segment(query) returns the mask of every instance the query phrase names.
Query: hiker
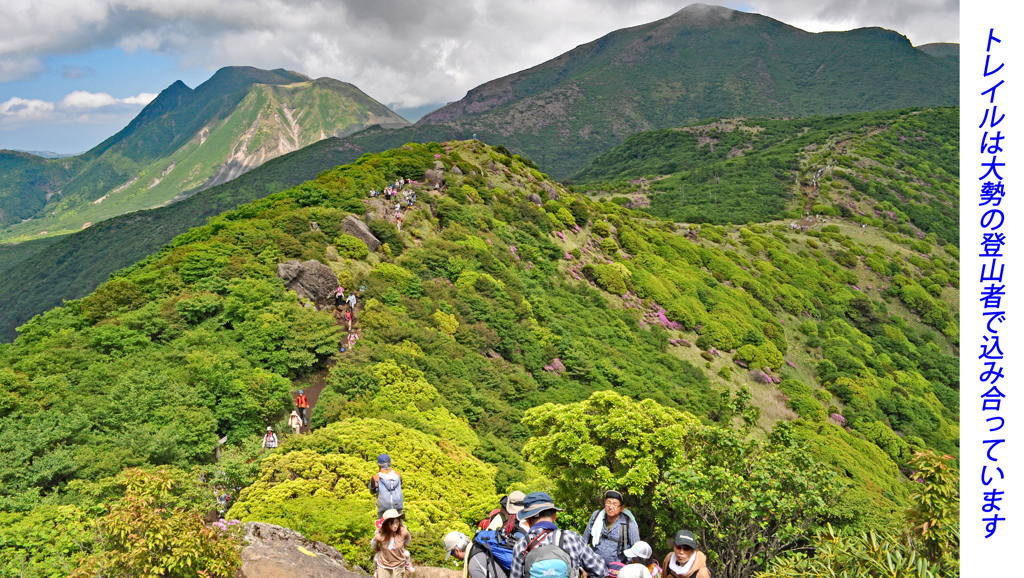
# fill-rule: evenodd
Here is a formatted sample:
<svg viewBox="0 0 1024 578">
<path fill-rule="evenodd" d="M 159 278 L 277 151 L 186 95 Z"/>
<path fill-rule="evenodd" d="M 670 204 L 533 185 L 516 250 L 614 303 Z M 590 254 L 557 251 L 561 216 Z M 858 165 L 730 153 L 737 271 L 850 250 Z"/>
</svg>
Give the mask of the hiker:
<svg viewBox="0 0 1024 578">
<path fill-rule="evenodd" d="M 706 555 L 702 552 L 698 551 L 696 539 L 693 533 L 687 530 L 679 530 L 673 539 L 674 551 L 666 556 L 663 566 L 666 578 L 714 578 L 714 575 L 706 565 Z"/>
<path fill-rule="evenodd" d="M 372 477 L 369 483 L 370 492 L 377 495 L 378 511 L 378 518 L 382 517 L 385 511 L 393 509 L 401 513 L 403 509 L 404 496 L 401 485 L 402 481 L 401 476 L 396 470 L 391 469 L 391 460 L 388 454 L 382 454 L 377 458 L 379 472 Z"/>
<path fill-rule="evenodd" d="M 514 491 L 502 498 L 499 503 L 500 507 L 491 511 L 487 518 L 481 521 L 480 528 L 486 530 L 502 530 L 507 534 L 511 536 L 519 532 L 525 535 L 525 532 L 521 532 L 516 515 L 523 507 L 523 501 L 525 494 L 520 491 Z"/>
<path fill-rule="evenodd" d="M 388 509 L 381 515 L 381 524 L 371 540 L 371 545 L 376 553 L 374 558 L 375 568 L 375 578 L 401 578 L 403 569 L 411 573 L 415 571 L 411 563 L 411 556 L 406 548 L 411 540 L 411 535 L 402 522 L 400 513 L 394 509 Z"/>
<path fill-rule="evenodd" d="M 525 521 L 529 533 L 514 546 L 510 578 L 525 578 L 536 575 L 548 578 L 578 578 L 580 569 L 584 570 L 589 578 L 606 578 L 607 567 L 603 559 L 591 550 L 580 535 L 572 531 L 559 529 L 555 523 L 558 512 L 563 510 L 554 505 L 551 496 L 545 492 L 532 492 L 523 499 L 523 509 L 517 515 L 518 519 Z"/>
<path fill-rule="evenodd" d="M 401 232 L 402 224 L 402 216 L 401 212 L 396 209 L 397 230 Z"/>
<path fill-rule="evenodd" d="M 653 550 L 647 542 L 643 541 L 638 541 L 623 553 L 629 561 L 629 565 L 638 564 L 643 565 L 649 572 L 650 578 L 660 578 L 662 574 L 662 570 L 659 561 L 654 557 Z M 622 573 L 620 569 L 619 577 L 623 578 Z"/>
<path fill-rule="evenodd" d="M 297 412 L 293 410 L 290 415 L 289 419 L 288 424 L 291 428 L 294 434 L 299 434 L 300 430 L 303 425 L 302 419 Z"/>
<path fill-rule="evenodd" d="M 335 304 L 336 308 L 340 308 L 345 302 L 344 287 L 340 285 L 335 289 Z"/>
<path fill-rule="evenodd" d="M 265 434 L 263 438 L 262 447 L 265 449 L 275 449 L 278 445 L 278 438 L 274 432 L 272 427 L 268 426 Z"/>
<path fill-rule="evenodd" d="M 350 306 L 353 312 L 356 306 L 357 300 L 354 290 L 349 295 L 345 302 Z"/>
<path fill-rule="evenodd" d="M 487 550 L 478 546 L 463 533 L 456 531 L 451 531 L 443 539 L 447 562 L 451 556 L 464 562 L 463 573 L 463 578 L 508 578 L 508 573 L 494 557 L 489 555 Z"/>
<path fill-rule="evenodd" d="M 623 507 L 623 495 L 616 490 L 610 490 L 605 493 L 604 508 L 593 513 L 590 518 L 582 536 L 585 542 L 608 564 L 616 562 L 623 566 L 628 560 L 624 553 L 628 548 L 640 540 L 638 526 L 632 513 Z"/>
<path fill-rule="evenodd" d="M 300 389 L 295 400 L 295 404 L 304 426 L 308 426 L 308 412 L 309 404 L 308 399 L 304 393 L 304 390 Z"/>
<path fill-rule="evenodd" d="M 347 327 L 347 331 L 350 332 L 352 331 L 352 310 L 348 308 L 345 312 L 345 316 Z"/>
<path fill-rule="evenodd" d="M 616 573 L 616 578 L 652 578 L 652 574 L 648 568 L 642 564 L 636 563 L 638 564 L 630 564 L 625 566 Z"/>
</svg>

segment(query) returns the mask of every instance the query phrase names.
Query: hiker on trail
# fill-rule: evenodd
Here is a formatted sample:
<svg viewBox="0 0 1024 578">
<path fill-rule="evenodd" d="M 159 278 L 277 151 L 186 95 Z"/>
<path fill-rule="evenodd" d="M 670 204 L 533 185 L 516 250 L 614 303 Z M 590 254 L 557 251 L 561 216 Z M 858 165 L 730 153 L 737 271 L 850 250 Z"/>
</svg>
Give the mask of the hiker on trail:
<svg viewBox="0 0 1024 578">
<path fill-rule="evenodd" d="M 640 540 L 637 522 L 630 511 L 623 507 L 623 495 L 616 490 L 610 490 L 605 493 L 604 508 L 596 511 L 592 514 L 583 533 L 583 540 L 608 564 L 616 562 L 623 566 L 628 560 L 624 553 L 631 546 Z"/>
<path fill-rule="evenodd" d="M 555 523 L 558 512 L 563 510 L 554 505 L 551 496 L 545 492 L 534 492 L 527 495 L 523 501 L 523 510 L 517 514 L 518 519 L 525 521 L 529 531 L 528 535 L 516 543 L 513 554 L 510 578 L 523 578 L 541 576 L 548 578 L 578 578 L 580 569 L 585 570 L 589 578 L 605 578 L 608 570 L 604 560 L 590 549 L 579 534 L 569 530 L 560 530 Z"/>
<path fill-rule="evenodd" d="M 693 533 L 687 530 L 679 530 L 673 539 L 674 551 L 666 556 L 663 566 L 666 578 L 715 578 L 713 574 L 706 564 L 706 555 L 702 552 L 698 551 L 696 539 Z"/>
<path fill-rule="evenodd" d="M 345 301 L 344 288 L 340 285 L 336 288 L 335 292 L 335 304 L 336 308 L 340 308 Z"/>
<path fill-rule="evenodd" d="M 357 302 L 357 298 L 353 290 L 349 295 L 345 302 L 349 305 L 352 310 L 354 311 Z"/>
<path fill-rule="evenodd" d="M 278 445 L 278 438 L 274 432 L 272 427 L 268 426 L 265 434 L 263 438 L 262 447 L 265 449 L 275 449 Z"/>
<path fill-rule="evenodd" d="M 352 331 L 352 311 L 353 310 L 349 309 L 345 311 L 345 316 L 347 327 L 347 331 L 350 332 Z"/>
<path fill-rule="evenodd" d="M 290 415 L 288 423 L 289 427 L 291 427 L 293 434 L 299 434 L 300 430 L 303 425 L 302 419 L 297 412 L 293 410 Z"/>
<path fill-rule="evenodd" d="M 369 484 L 370 492 L 377 495 L 378 517 L 382 517 L 385 511 L 393 509 L 402 512 L 404 499 L 401 475 L 395 470 L 391 469 L 391 460 L 388 454 L 382 454 L 377 458 L 379 472 L 372 477 Z"/>
<path fill-rule="evenodd" d="M 647 542 L 642 541 L 638 541 L 623 553 L 629 561 L 629 565 L 638 564 L 643 565 L 649 572 L 650 578 L 660 578 L 662 574 L 662 570 L 659 561 L 654 557 L 653 550 Z M 619 578 L 623 578 L 622 573 L 625 569 L 624 567 L 619 573 Z"/>
<path fill-rule="evenodd" d="M 304 426 L 308 426 L 308 412 L 309 404 L 308 399 L 304 393 L 304 390 L 300 389 L 295 400 L 295 404 Z"/>
<path fill-rule="evenodd" d="M 446 552 L 446 562 L 453 556 L 464 563 L 462 578 L 509 578 L 506 570 L 482 547 L 477 546 L 470 538 L 460 532 L 452 531 L 445 536 L 443 541 Z"/>
<path fill-rule="evenodd" d="M 397 510 L 389 509 L 381 515 L 381 524 L 371 540 L 371 545 L 376 553 L 374 558 L 375 568 L 375 578 L 401 578 L 403 570 L 413 573 L 415 571 L 411 563 L 411 556 L 406 548 L 411 540 L 411 535 L 402 522 L 401 515 Z"/>
<path fill-rule="evenodd" d="M 396 210 L 397 230 L 401 232 L 402 224 L 402 215 L 400 211 Z"/>
</svg>

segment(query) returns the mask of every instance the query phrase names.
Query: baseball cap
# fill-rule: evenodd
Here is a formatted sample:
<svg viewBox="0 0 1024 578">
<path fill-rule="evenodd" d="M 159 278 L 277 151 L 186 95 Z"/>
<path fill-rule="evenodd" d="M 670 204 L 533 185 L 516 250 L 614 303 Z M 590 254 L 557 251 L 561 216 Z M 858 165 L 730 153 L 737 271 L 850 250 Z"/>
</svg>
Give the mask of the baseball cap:
<svg viewBox="0 0 1024 578">
<path fill-rule="evenodd" d="M 638 541 L 629 548 L 624 551 L 622 554 L 628 558 L 635 558 L 648 559 L 652 557 L 653 553 L 651 546 L 647 543 L 643 541 Z"/>
<path fill-rule="evenodd" d="M 447 533 L 443 540 L 446 556 L 445 560 L 448 561 L 452 555 L 452 551 L 456 549 L 462 549 L 469 544 L 469 538 L 463 533 L 456 531 Z"/>
<path fill-rule="evenodd" d="M 674 541 L 675 546 L 688 546 L 697 550 L 697 543 L 694 534 L 687 530 L 680 530 L 675 534 Z"/>
<path fill-rule="evenodd" d="M 380 454 L 377 459 L 377 463 L 380 464 L 391 463 L 391 459 L 389 455 L 387 454 Z"/>
</svg>

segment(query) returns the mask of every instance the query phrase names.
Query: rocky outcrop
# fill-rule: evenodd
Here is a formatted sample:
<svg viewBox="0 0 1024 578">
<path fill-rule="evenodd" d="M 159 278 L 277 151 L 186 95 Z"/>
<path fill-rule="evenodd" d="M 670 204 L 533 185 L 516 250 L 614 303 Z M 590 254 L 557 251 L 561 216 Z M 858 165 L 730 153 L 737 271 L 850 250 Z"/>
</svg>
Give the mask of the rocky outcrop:
<svg viewBox="0 0 1024 578">
<path fill-rule="evenodd" d="M 235 578 L 365 578 L 366 575 L 347 569 L 344 556 L 334 548 L 323 543 L 310 540 L 293 530 L 271 524 L 256 522 L 250 522 L 243 525 L 246 544 L 241 553 L 242 565 Z"/>
<path fill-rule="evenodd" d="M 362 240 L 367 246 L 371 252 L 375 252 L 382 243 L 372 233 L 366 224 L 355 216 L 349 215 L 341 222 L 341 228 L 344 233 Z"/>
<path fill-rule="evenodd" d="M 314 303 L 319 310 L 330 307 L 333 303 L 331 299 L 338 284 L 337 277 L 331 268 L 315 260 L 303 262 L 292 260 L 277 265 L 277 274 L 285 283 L 287 289 L 295 291 L 299 297 L 305 297 Z"/>
<path fill-rule="evenodd" d="M 542 203 L 541 198 L 535 193 L 529 193 L 526 195 L 526 199 L 530 202 L 539 205 Z"/>
</svg>

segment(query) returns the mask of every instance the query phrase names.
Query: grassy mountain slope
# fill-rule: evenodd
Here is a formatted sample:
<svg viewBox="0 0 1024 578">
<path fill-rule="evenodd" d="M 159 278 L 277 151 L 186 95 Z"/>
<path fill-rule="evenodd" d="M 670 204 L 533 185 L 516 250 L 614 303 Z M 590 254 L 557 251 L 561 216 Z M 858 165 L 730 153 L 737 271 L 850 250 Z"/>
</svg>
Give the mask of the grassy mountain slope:
<svg viewBox="0 0 1024 578">
<path fill-rule="evenodd" d="M 812 34 L 760 15 L 694 4 L 665 19 L 637 27 L 619 30 L 535 67 L 476 87 L 459 101 L 423 117 L 415 127 L 390 135 L 377 132 L 356 135 L 347 139 L 361 151 L 370 152 L 407 142 L 467 138 L 476 133 L 482 141 L 506 146 L 533 159 L 556 178 L 567 178 L 592 158 L 619 143 L 632 133 L 727 116 L 757 116 L 780 117 L 839 114 L 927 105 L 954 105 L 959 101 L 957 62 L 925 54 L 896 32 L 874 28 L 841 32 Z"/>
<path fill-rule="evenodd" d="M 111 218 L 77 233 L 0 246 L 0 341 L 11 341 L 16 336 L 15 328 L 34 316 L 60 304 L 65 300 L 78 299 L 89 294 L 112 273 L 144 258 L 190 228 L 202 225 L 212 216 L 313 178 L 325 169 L 342 163 L 346 152 L 338 149 L 336 139 L 328 139 L 272 160 L 229 182 L 198 193 L 174 204 Z"/>
<path fill-rule="evenodd" d="M 958 215 L 959 211 L 959 108 L 936 108 L 790 120 L 736 119 L 637 134 L 590 163 L 574 177 L 582 188 L 623 196 L 619 202 L 630 202 L 660 216 L 684 222 L 722 223 L 804 218 L 805 214 L 846 217 L 855 222 L 909 235 L 929 235 L 937 244 L 959 243 Z"/>
<path fill-rule="evenodd" d="M 228 486 L 247 486 L 257 479 L 247 462 L 265 470 L 245 497 L 246 511 L 290 524 L 317 512 L 345 512 L 366 505 L 364 463 L 390 443 L 405 456 L 430 455 L 429 464 L 462 463 L 455 475 L 487 476 L 473 490 L 473 499 L 516 483 L 536 482 L 519 451 L 531 431 L 520 422 L 524 410 L 549 402 L 576 402 L 601 389 L 687 411 L 707 426 L 728 427 L 746 420 L 760 437 L 780 420 L 794 420 L 794 436 L 808 443 L 815 458 L 843 473 L 854 484 L 828 514 L 835 525 L 874 529 L 901 528 L 909 485 L 901 470 L 917 448 L 958 455 L 958 383 L 956 297 L 958 261 L 930 243 L 903 244 L 845 221 L 797 233 L 784 225 L 682 228 L 638 211 L 576 195 L 545 179 L 535 167 L 474 141 L 404 146 L 319 175 L 315 180 L 230 211 L 178 237 L 151 257 L 120 272 L 92 294 L 32 319 L 12 344 L 0 345 L 0 447 L 17 449 L 0 453 L 0 510 L 17 519 L 60 506 L 89 510 L 111 490 L 106 478 L 131 465 L 160 464 L 187 467 L 209 463 L 218 438 L 228 436 Z M 362 288 L 356 341 L 343 355 L 337 349 L 344 335 L 330 314 L 305 307 L 275 276 L 275 265 L 287 259 L 317 259 L 333 268 L 345 288 Z M 293 440 L 265 460 L 252 449 L 265 425 L 284 418 L 290 390 L 321 380 L 325 384 L 312 418 L 321 433 Z M 420 184 L 418 206 L 407 211 L 401 233 L 367 192 L 399 176 L 420 180 L 440 163 L 448 174 L 448 189 L 440 194 Z M 435 474 L 409 489 L 408 499 L 438 504 L 422 512 L 423 523 L 464 522 L 474 517 Z M 345 215 L 366 213 L 386 246 L 374 254 L 359 253 L 339 229 Z M 355 432 L 382 432 L 377 442 Z M 528 194 L 549 198 L 539 207 Z"/>
<path fill-rule="evenodd" d="M 41 234 L 59 234 L 75 231 L 115 215 L 169 203 L 195 191 L 226 182 L 268 160 L 332 136 L 344 136 L 370 125 L 405 126 L 407 122 L 351 85 L 326 78 L 312 80 L 297 73 L 234 67 L 221 70 L 193 91 L 179 81 L 166 89 L 123 130 L 81 157 L 61 161 L 23 160 L 6 184 L 8 203 L 21 202 L 20 218 L 34 217 L 31 221 L 19 224 L 13 217 L 0 221 L 12 225 L 0 232 L 0 239 L 25 240 Z M 53 172 L 62 168 L 67 174 Z"/>
</svg>

